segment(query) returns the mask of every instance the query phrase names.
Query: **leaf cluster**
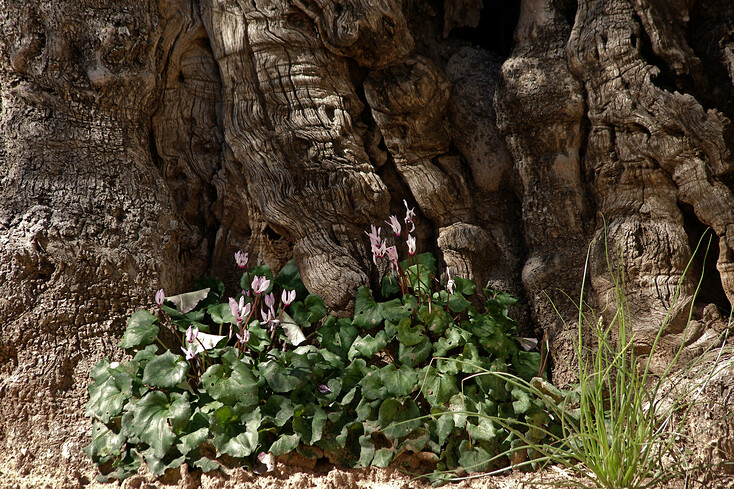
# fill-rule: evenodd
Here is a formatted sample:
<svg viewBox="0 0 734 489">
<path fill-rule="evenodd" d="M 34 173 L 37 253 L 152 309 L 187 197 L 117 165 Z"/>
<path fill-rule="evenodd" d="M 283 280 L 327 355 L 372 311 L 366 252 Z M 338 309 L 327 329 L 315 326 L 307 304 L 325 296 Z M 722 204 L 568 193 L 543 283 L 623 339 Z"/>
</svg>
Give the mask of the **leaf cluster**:
<svg viewBox="0 0 734 489">
<path fill-rule="evenodd" d="M 426 253 L 404 264 L 402 288 L 393 289 L 388 278 L 382 285 L 383 297 L 395 297 L 378 301 L 365 286 L 358 290 L 353 318 L 328 317 L 322 298 L 307 293 L 292 262 L 275 277 L 265 265 L 244 273 L 241 284 L 246 293 L 253 276 L 263 276 L 272 281 L 269 291 L 296 290 L 297 299 L 286 308 L 280 303 L 278 328 L 270 328 L 253 316 L 247 328 L 251 336 L 243 348 L 233 336 L 235 318 L 224 298 L 224 286 L 217 279 L 205 279 L 195 292 L 167 298 L 158 317 L 145 310 L 132 314 L 120 346 L 133 355 L 125 364 L 100 361 L 92 370 L 86 414 L 94 419 L 92 441 L 85 450 L 102 471 L 102 479 L 123 479 L 138 471 L 143 459 L 154 476 L 185 462 L 206 472 L 236 466 L 255 467 L 258 454 L 265 452 L 276 456 L 295 451 L 306 457 L 328 457 L 330 461 L 350 466 L 386 466 L 418 451 L 435 461 L 434 481 L 441 482 L 448 470 L 486 471 L 513 463 L 511 454 L 522 439 L 540 441 L 554 428 L 542 399 L 504 377 L 503 373 L 527 380 L 543 375 L 540 353 L 523 350 L 516 339 L 516 324 L 508 315 L 508 307 L 514 303 L 512 296 L 487 289 L 483 292 L 488 299 L 480 310 L 471 303 L 476 288 L 471 281 L 457 278 L 454 293 L 435 289 L 435 259 Z M 179 345 L 168 347 L 161 332 L 170 327 L 183 345 L 183 333 L 192 326 L 221 340 L 204 348 L 196 359 L 186 360 Z M 243 297 L 259 304 L 253 293 Z M 533 454 L 523 452 L 524 461 Z"/>
</svg>

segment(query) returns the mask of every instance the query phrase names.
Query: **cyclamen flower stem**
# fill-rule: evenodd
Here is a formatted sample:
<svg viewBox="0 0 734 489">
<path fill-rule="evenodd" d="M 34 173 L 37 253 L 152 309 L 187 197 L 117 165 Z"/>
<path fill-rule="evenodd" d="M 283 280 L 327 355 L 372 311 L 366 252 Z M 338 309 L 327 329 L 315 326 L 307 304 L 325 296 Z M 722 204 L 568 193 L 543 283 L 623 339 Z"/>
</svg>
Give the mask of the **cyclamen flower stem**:
<svg viewBox="0 0 734 489">
<path fill-rule="evenodd" d="M 248 324 L 249 324 L 253 314 L 255 310 L 255 307 L 252 307 L 251 310 L 246 319 L 243 320 L 240 326 L 239 334 L 242 335 Z"/>
<path fill-rule="evenodd" d="M 203 350 L 202 353 L 202 357 L 206 355 L 206 351 L 207 351 L 205 347 L 198 337 L 197 336 L 196 340 L 201 346 Z"/>
<path fill-rule="evenodd" d="M 402 296 L 406 295 L 407 291 L 407 281 L 404 270 L 398 261 L 397 271 L 393 271 L 396 281 L 400 287 Z"/>
<path fill-rule="evenodd" d="M 164 316 L 166 321 L 166 325 L 173 331 L 177 338 L 180 343 L 183 344 L 183 338 L 180 334 L 177 327 L 174 327 L 170 318 L 168 314 L 161 308 L 160 309 Z"/>
<path fill-rule="evenodd" d="M 247 318 L 242 321 L 239 326 L 239 335 L 243 335 L 245 330 L 249 324 L 253 314 L 257 309 L 259 305 L 260 294 L 256 294 L 255 298 Z M 237 343 L 237 347 L 240 354 L 244 353 L 246 346 L 239 341 Z"/>
<path fill-rule="evenodd" d="M 395 279 L 398 284 L 400 287 L 402 296 L 405 296 L 407 292 L 406 287 L 405 281 L 404 274 L 400 273 L 401 274 L 395 273 Z M 402 272 L 402 269 L 399 271 Z"/>
<path fill-rule="evenodd" d="M 274 348 L 275 338 L 275 334 L 278 326 L 274 326 L 271 332 L 270 337 L 270 343 L 268 346 L 266 351 L 270 351 Z M 283 307 L 283 304 L 282 299 L 279 305 L 280 311 L 277 318 L 276 319 L 278 325 L 280 325 L 280 323 L 285 307 Z"/>
<path fill-rule="evenodd" d="M 156 337 L 156 340 L 159 344 L 164 350 L 168 350 L 169 348 L 164 344 L 160 338 Z"/>
<path fill-rule="evenodd" d="M 197 356 L 196 361 L 196 366 L 198 366 L 197 379 L 197 386 L 200 381 L 200 376 L 205 370 L 203 360 Z"/>
<path fill-rule="evenodd" d="M 399 270 L 400 274 L 400 283 L 402 294 L 405 295 L 410 292 L 410 286 L 409 281 L 404 269 L 403 269 L 401 265 Z"/>
<path fill-rule="evenodd" d="M 268 346 L 268 351 L 270 351 L 274 346 L 275 339 L 276 327 L 273 327 L 272 331 L 270 335 L 270 343 Z"/>
<path fill-rule="evenodd" d="M 422 296 L 422 291 L 420 285 L 420 267 L 418 266 L 417 259 L 415 260 L 416 274 L 416 281 L 417 293 L 419 308 L 421 305 L 422 299 L 421 294 Z"/>
</svg>

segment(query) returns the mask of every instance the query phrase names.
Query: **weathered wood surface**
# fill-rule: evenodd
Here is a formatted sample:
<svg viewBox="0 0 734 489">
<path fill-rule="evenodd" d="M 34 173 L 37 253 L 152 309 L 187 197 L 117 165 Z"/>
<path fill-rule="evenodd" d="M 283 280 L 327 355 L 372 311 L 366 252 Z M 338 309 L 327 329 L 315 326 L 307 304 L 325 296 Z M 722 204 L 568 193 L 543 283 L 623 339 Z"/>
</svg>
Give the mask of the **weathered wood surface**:
<svg viewBox="0 0 734 489">
<path fill-rule="evenodd" d="M 732 172 L 733 159 L 726 139 L 732 128 L 730 120 L 717 110 L 707 110 L 689 93 L 680 93 L 683 86 L 661 87 L 656 81 L 664 68 L 674 80 L 678 77 L 704 78 L 700 62 L 686 42 L 682 29 L 689 16 L 687 2 L 613 2 L 581 1 L 567 48 L 570 69 L 585 86 L 590 128 L 586 148 L 586 169 L 598 210 L 606 217 L 606 227 L 598 221 L 592 248 L 591 277 L 596 292 L 603 301 L 611 286 L 604 253 L 604 239 L 608 237 L 612 254 L 621 253 L 621 268 L 627 272 L 630 310 L 638 320 L 639 345 L 643 351 L 654 340 L 656 331 L 670 313 L 668 341 L 683 333 L 700 272 L 693 270 L 685 275 L 682 287 L 678 288 L 691 256 L 696 237 L 689 234 L 680 206 L 689 205 L 696 219 L 712 230 L 718 240 L 718 276 L 709 277 L 707 287 L 722 286 L 730 302 L 734 297 L 733 252 L 734 197 L 723 179 Z M 600 14 L 609 20 L 609 29 L 600 31 L 595 20 Z M 700 330 L 687 332 L 691 342 L 706 333 L 704 325 L 699 325 Z"/>
<path fill-rule="evenodd" d="M 88 371 L 99 358 L 114 354 L 128 312 L 150 304 L 156 288 L 181 293 L 201 274 L 214 273 L 234 284 L 233 252 L 242 249 L 277 268 L 294 255 L 308 287 L 339 313 L 349 312 L 357 286 L 377 282 L 380 270 L 373 265 L 363 230 L 404 211 L 403 198 L 415 207 L 419 250 L 437 253 L 441 268 L 517 294 L 524 305 L 516 311 L 526 333 L 546 334 L 551 343 L 556 381 L 570 380 L 571 340 L 550 299 L 572 329 L 575 310 L 564 294 L 578 296 L 587 248 L 591 241 L 589 302 L 604 309 L 611 285 L 604 255 L 605 236 L 627 277 L 627 299 L 638 322 L 638 348 L 643 352 L 666 313 L 699 236 L 708 225 L 715 236 L 709 261 L 693 260 L 665 339 L 666 347 L 678 344 L 696 284 L 705 269 L 703 292 L 695 305 L 693 342 L 704 343 L 721 328 L 720 314 L 734 297 L 734 210 L 731 118 L 734 114 L 734 0 L 521 0 L 519 17 L 509 58 L 459 39 L 493 9 L 475 0 L 420 1 L 416 0 L 177 0 L 0 1 L 0 337 L 0 462 L 5 471 L 44 471 L 69 478 L 74 470 L 90 471 L 80 448 L 88 441 L 89 423 L 82 417 Z"/>
</svg>

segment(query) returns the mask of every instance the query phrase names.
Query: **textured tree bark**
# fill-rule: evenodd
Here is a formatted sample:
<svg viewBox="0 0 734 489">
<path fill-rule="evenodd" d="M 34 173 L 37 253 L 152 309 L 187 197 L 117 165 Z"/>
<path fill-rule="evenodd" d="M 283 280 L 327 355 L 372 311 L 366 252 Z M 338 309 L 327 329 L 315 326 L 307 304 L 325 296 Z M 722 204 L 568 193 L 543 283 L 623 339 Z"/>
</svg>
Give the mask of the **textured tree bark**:
<svg viewBox="0 0 734 489">
<path fill-rule="evenodd" d="M 87 430 L 81 418 L 86 401 L 85 378 L 96 358 L 114 352 L 127 311 L 149 304 L 150 291 L 157 287 L 176 288 L 203 272 L 208 253 L 201 228 L 183 221 L 165 174 L 156 166 L 151 119 L 161 95 L 161 50 L 170 49 L 174 36 L 162 44 L 163 20 L 170 12 L 149 3 L 131 3 L 127 9 L 103 9 L 100 1 L 83 3 L 57 2 L 52 6 L 38 2 L 1 2 L 2 56 L 0 77 L 2 81 L 0 231 L 0 322 L 3 326 L 0 338 L 0 409 L 3 464 L 24 474 L 37 464 L 53 473 L 49 460 L 59 468 L 80 466 Z"/>
<path fill-rule="evenodd" d="M 670 314 L 666 340 L 674 345 L 682 340 L 693 342 L 706 333 L 704 324 L 697 324 L 695 331 L 684 331 L 700 272 L 685 272 L 692 254 L 691 241 L 680 206 L 690 206 L 697 219 L 712 230 L 718 238 L 718 268 L 721 285 L 730 302 L 733 295 L 731 226 L 734 222 L 734 195 L 722 180 L 731 173 L 733 160 L 727 142 L 731 145 L 731 121 L 720 112 L 706 109 L 690 93 L 681 93 L 684 84 L 674 88 L 657 86 L 655 79 L 665 70 L 674 80 L 683 77 L 702 79 L 701 63 L 687 44 L 683 28 L 689 16 L 687 2 L 608 2 L 580 1 L 575 24 L 568 44 L 569 66 L 586 88 L 590 127 L 586 151 L 586 163 L 598 209 L 606 218 L 606 225 L 598 221 L 592 248 L 591 275 L 595 290 L 602 300 L 611 286 L 604 256 L 604 240 L 608 239 L 612 254 L 619 254 L 619 268 L 627 273 L 631 311 L 638 320 L 639 347 L 643 351 L 649 347 L 666 316 Z M 601 32 L 595 19 L 599 14 L 608 19 L 608 28 Z"/>
<path fill-rule="evenodd" d="M 482 9 L 482 0 L 379 0 L 95 0 L 57 2 L 0 0 L 0 353 L 0 469 L 16 474 L 47 473 L 70 485 L 93 474 L 80 449 L 88 442 L 89 422 L 83 417 L 88 371 L 100 357 L 114 355 L 128 313 L 151 304 L 154 291 L 185 292 L 199 275 L 216 274 L 234 286 L 233 252 L 240 249 L 277 269 L 294 256 L 309 290 L 321 294 L 335 313 L 349 313 L 357 286 L 380 279 L 362 231 L 404 211 L 403 198 L 415 209 L 419 250 L 437 254 L 441 268 L 517 295 L 523 304 L 515 313 L 525 334 L 546 335 L 550 342 L 555 382 L 571 381 L 573 304 L 580 291 L 589 242 L 590 304 L 613 313 L 604 243 L 627 280 L 627 299 L 636 318 L 637 350 L 645 352 L 672 303 L 698 239 L 708 225 L 715 236 L 708 261 L 697 257 L 686 273 L 664 340 L 666 349 L 685 341 L 697 346 L 715 335 L 734 295 L 734 210 L 731 118 L 734 112 L 734 0 L 524 0 Z M 515 32 L 510 57 L 485 27 L 497 8 L 511 13 L 521 6 Z M 693 331 L 682 332 L 697 282 L 705 271 L 703 289 L 694 304 Z M 467 41 L 468 31 L 483 39 L 481 46 Z"/>
<path fill-rule="evenodd" d="M 556 370 L 556 380 L 571 381 L 573 342 L 564 324 L 572 325 L 575 310 L 564 294 L 577 297 L 580 292 L 589 225 L 593 222 L 593 213 L 582 177 L 581 166 L 581 149 L 586 137 L 584 125 L 585 103 L 580 85 L 570 72 L 566 63 L 565 44 L 571 28 L 552 1 L 538 0 L 523 3 L 519 22 L 515 32 L 515 44 L 510 58 L 503 64 L 499 86 L 495 101 L 498 113 L 498 127 L 504 132 L 522 184 L 522 213 L 527 252 L 522 272 L 522 281 L 531 303 L 534 317 L 547 334 Z"/>
</svg>

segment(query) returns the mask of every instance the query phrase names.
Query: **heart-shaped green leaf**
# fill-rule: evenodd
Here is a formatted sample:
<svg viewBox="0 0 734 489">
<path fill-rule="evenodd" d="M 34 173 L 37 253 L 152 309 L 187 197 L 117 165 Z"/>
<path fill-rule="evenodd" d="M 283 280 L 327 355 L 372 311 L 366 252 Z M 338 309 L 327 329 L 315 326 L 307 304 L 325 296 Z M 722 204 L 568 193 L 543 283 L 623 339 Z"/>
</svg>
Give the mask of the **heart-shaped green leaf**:
<svg viewBox="0 0 734 489">
<path fill-rule="evenodd" d="M 443 446 L 448 438 L 452 434 L 455 427 L 454 421 L 453 417 L 450 412 L 445 412 L 445 413 L 437 415 L 436 420 L 436 434 L 438 438 L 438 445 Z"/>
<path fill-rule="evenodd" d="M 407 346 L 413 346 L 423 342 L 426 337 L 424 334 L 425 328 L 420 324 L 413 325 L 410 317 L 406 317 L 401 319 L 397 326 L 397 330 L 398 340 L 403 344 Z"/>
<path fill-rule="evenodd" d="M 360 384 L 363 396 L 365 400 L 369 400 L 384 399 L 388 397 L 389 393 L 377 368 L 373 367 L 371 371 L 365 375 Z"/>
<path fill-rule="evenodd" d="M 455 313 L 459 313 L 464 311 L 472 304 L 459 292 L 455 292 L 449 296 L 448 301 L 449 309 Z"/>
<path fill-rule="evenodd" d="M 371 465 L 376 467 L 383 468 L 387 467 L 395 454 L 395 450 L 386 448 L 381 448 L 375 452 L 374 456 L 372 460 Z"/>
<path fill-rule="evenodd" d="M 224 467 L 221 464 L 214 460 L 212 460 L 206 457 L 202 457 L 195 461 L 194 461 L 192 465 L 197 468 L 201 468 L 204 473 L 208 473 L 216 470 L 220 470 Z"/>
<path fill-rule="evenodd" d="M 292 401 L 284 396 L 276 395 L 270 395 L 262 407 L 263 416 L 265 417 L 277 427 L 282 427 L 293 417 L 294 411 L 294 407 Z"/>
<path fill-rule="evenodd" d="M 144 370 L 142 382 L 147 385 L 159 387 L 172 387 L 184 381 L 189 368 L 189 363 L 180 355 L 176 355 L 168 351 L 161 355 L 157 356 L 148 362 Z"/>
<path fill-rule="evenodd" d="M 95 421 L 92 433 L 92 442 L 84 448 L 84 452 L 97 463 L 102 464 L 114 458 L 121 456 L 125 442 L 125 436 L 121 434 L 115 433 L 102 423 Z"/>
<path fill-rule="evenodd" d="M 330 316 L 326 320 L 323 326 L 317 330 L 316 335 L 322 348 L 325 348 L 329 351 L 339 356 L 343 359 L 347 359 L 347 355 L 352 344 L 358 335 L 358 331 L 356 327 L 352 325 L 351 320 L 344 318 L 337 320 L 334 316 Z"/>
<path fill-rule="evenodd" d="M 542 375 L 541 368 L 541 355 L 537 352 L 530 352 L 518 350 L 512 359 L 512 365 L 517 375 L 526 380 L 529 381 L 534 377 L 538 377 Z"/>
<path fill-rule="evenodd" d="M 473 281 L 460 277 L 454 277 L 455 283 L 455 291 L 459 292 L 465 296 L 470 296 L 474 294 L 476 290 L 476 287 Z"/>
<path fill-rule="evenodd" d="M 435 352 L 435 356 L 448 356 L 447 353 L 453 349 L 462 346 L 464 342 L 463 336 L 457 327 L 451 327 L 446 330 L 443 337 L 439 338 L 440 339 L 432 344 Z"/>
<path fill-rule="evenodd" d="M 381 294 L 384 299 L 388 299 L 393 296 L 401 292 L 401 290 L 397 280 L 394 274 L 388 274 L 382 278 L 381 283 Z"/>
<path fill-rule="evenodd" d="M 324 301 L 320 296 L 314 294 L 310 294 L 303 301 L 306 313 L 306 317 L 305 319 L 308 323 L 312 324 L 322 319 L 327 313 Z"/>
<path fill-rule="evenodd" d="M 348 359 L 352 360 L 359 356 L 369 358 L 379 351 L 381 351 L 387 344 L 385 331 L 379 331 L 374 338 L 370 335 L 359 337 L 352 343 L 348 355 Z"/>
<path fill-rule="evenodd" d="M 159 332 L 159 328 L 156 324 L 158 319 L 147 311 L 144 310 L 133 313 L 128 321 L 126 330 L 121 340 L 120 347 L 126 349 L 145 346 L 154 342 Z"/>
<path fill-rule="evenodd" d="M 454 394 L 458 393 L 458 389 L 456 385 L 456 379 L 453 375 L 443 374 L 439 372 L 432 366 L 427 366 L 421 373 L 419 380 L 423 394 L 427 401 L 433 406 L 440 406 L 447 402 Z"/>
<path fill-rule="evenodd" d="M 395 397 L 399 397 L 409 395 L 413 390 L 417 388 L 418 380 L 418 373 L 412 368 L 408 366 L 402 366 L 398 369 L 395 364 L 390 364 L 376 371 L 383 385 L 387 387 L 388 393 Z"/>
<path fill-rule="evenodd" d="M 388 398 L 383 401 L 379 409 L 378 420 L 381 427 L 381 432 L 389 439 L 401 438 L 406 436 L 421 425 L 420 415 L 420 411 L 418 407 L 412 399 L 406 399 L 403 403 L 393 398 Z"/>
<path fill-rule="evenodd" d="M 458 449 L 459 455 L 458 461 L 462 468 L 469 473 L 480 472 L 488 470 L 490 467 L 492 454 L 487 451 L 485 447 L 480 444 L 476 444 L 472 445 L 468 440 L 463 440 Z"/>
<path fill-rule="evenodd" d="M 355 310 L 353 322 L 354 326 L 364 329 L 371 329 L 380 325 L 384 318 L 382 315 L 382 308 L 380 304 L 376 303 L 369 289 L 365 286 L 362 286 L 358 289 L 355 301 Z"/>
<path fill-rule="evenodd" d="M 207 307 L 207 311 L 213 321 L 217 324 L 232 324 L 235 322 L 235 318 L 232 313 L 230 307 L 228 303 L 216 303 L 218 304 L 213 304 Z"/>
<path fill-rule="evenodd" d="M 416 298 L 412 295 L 407 294 L 401 299 L 396 299 L 379 304 L 382 317 L 386 320 L 396 322 L 403 318 L 406 318 L 412 315 L 416 310 L 418 306 Z"/>
<path fill-rule="evenodd" d="M 258 368 L 262 376 L 267 382 L 270 387 L 274 392 L 281 393 L 290 392 L 294 390 L 297 386 L 301 384 L 301 379 L 293 373 L 290 369 L 285 366 L 280 364 L 277 360 L 273 359 L 260 363 Z"/>
<path fill-rule="evenodd" d="M 209 430 L 206 426 L 191 433 L 181 436 L 176 446 L 179 452 L 185 455 L 200 447 L 209 436 Z"/>
<path fill-rule="evenodd" d="M 472 439 L 488 441 L 494 440 L 498 436 L 498 431 L 491 420 L 485 417 L 477 417 L 476 420 L 477 425 L 472 422 L 466 425 L 467 432 Z"/>
<path fill-rule="evenodd" d="M 257 382 L 249 366 L 239 359 L 236 349 L 230 348 L 221 357 L 222 364 L 211 365 L 202 376 L 201 384 L 205 391 L 215 399 L 226 404 L 233 404 L 238 402 L 245 406 L 252 406 L 258 404 Z"/>
<path fill-rule="evenodd" d="M 269 452 L 276 456 L 279 456 L 288 453 L 292 452 L 297 447 L 300 440 L 300 435 L 296 434 L 283 434 L 270 446 Z"/>
<path fill-rule="evenodd" d="M 214 412 L 210 420 L 211 431 L 214 435 L 213 444 L 220 452 L 238 458 L 245 457 L 253 453 L 257 449 L 259 438 L 258 431 L 261 421 L 261 417 L 259 408 L 247 413 L 241 414 L 230 406 L 225 405 Z"/>
<path fill-rule="evenodd" d="M 180 466 L 184 461 L 186 457 L 181 456 L 169 461 L 157 457 L 155 450 L 153 448 L 149 448 L 141 452 L 145 460 L 148 470 L 153 476 L 160 477 L 168 469 L 174 469 Z"/>
<path fill-rule="evenodd" d="M 85 414 L 87 416 L 93 416 L 105 423 L 109 423 L 110 419 L 120 414 L 126 401 L 131 398 L 133 378 L 124 368 L 118 367 L 108 367 L 106 371 L 107 375 L 104 381 L 100 383 L 94 382 L 89 384 L 89 394 L 90 398 L 87 404 Z M 101 374 L 96 376 L 101 379 Z"/>
<path fill-rule="evenodd" d="M 432 351 L 432 344 L 427 338 L 422 342 L 413 346 L 407 346 L 403 344 L 399 344 L 398 355 L 398 361 L 405 366 L 412 367 L 416 367 L 423 363 L 430 355 Z"/>
<path fill-rule="evenodd" d="M 153 450 L 155 457 L 159 459 L 164 457 L 175 441 L 176 437 L 170 425 L 169 420 L 178 423 L 183 419 L 188 418 L 187 409 L 190 416 L 190 406 L 185 397 L 181 396 L 172 397 L 170 401 L 162 391 L 150 391 L 133 407 L 130 430 L 138 436 L 141 442 L 148 444 Z"/>
<path fill-rule="evenodd" d="M 363 435 L 359 437 L 360 454 L 358 462 L 358 466 L 364 467 L 368 467 L 372 461 L 375 453 L 375 447 L 370 435 Z"/>
<path fill-rule="evenodd" d="M 418 312 L 418 321 L 426 325 L 428 330 L 434 335 L 440 335 L 444 333 L 451 323 L 451 318 L 445 309 L 434 304 L 432 307 L 425 306 L 421 306 Z"/>
</svg>

